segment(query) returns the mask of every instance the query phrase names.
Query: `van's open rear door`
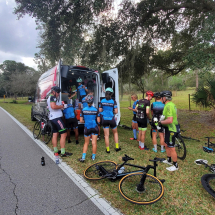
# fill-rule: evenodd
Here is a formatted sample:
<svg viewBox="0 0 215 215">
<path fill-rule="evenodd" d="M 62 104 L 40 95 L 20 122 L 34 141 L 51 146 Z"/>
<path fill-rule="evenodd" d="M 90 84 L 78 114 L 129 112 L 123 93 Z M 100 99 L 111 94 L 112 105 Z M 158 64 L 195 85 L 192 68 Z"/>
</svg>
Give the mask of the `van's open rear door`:
<svg viewBox="0 0 215 215">
<path fill-rule="evenodd" d="M 118 69 L 116 68 L 109 70 L 102 73 L 103 84 L 102 89 L 102 94 L 101 92 L 102 97 L 105 97 L 105 92 L 104 92 L 107 87 L 109 87 L 113 88 L 114 92 L 114 98 L 117 103 L 118 111 L 119 112 L 115 115 L 115 119 L 117 123 L 117 125 L 118 125 L 120 121 L 120 109 L 119 94 L 118 77 Z M 106 77 L 105 73 L 108 74 Z"/>
</svg>

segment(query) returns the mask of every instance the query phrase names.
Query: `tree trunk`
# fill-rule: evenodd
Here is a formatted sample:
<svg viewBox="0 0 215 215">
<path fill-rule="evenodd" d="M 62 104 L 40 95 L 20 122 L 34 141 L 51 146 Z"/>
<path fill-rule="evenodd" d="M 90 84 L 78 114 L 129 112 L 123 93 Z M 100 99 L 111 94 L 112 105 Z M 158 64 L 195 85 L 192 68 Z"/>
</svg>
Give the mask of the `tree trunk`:
<svg viewBox="0 0 215 215">
<path fill-rule="evenodd" d="M 197 90 L 199 86 L 198 77 L 198 70 L 196 70 L 196 90 Z"/>
</svg>

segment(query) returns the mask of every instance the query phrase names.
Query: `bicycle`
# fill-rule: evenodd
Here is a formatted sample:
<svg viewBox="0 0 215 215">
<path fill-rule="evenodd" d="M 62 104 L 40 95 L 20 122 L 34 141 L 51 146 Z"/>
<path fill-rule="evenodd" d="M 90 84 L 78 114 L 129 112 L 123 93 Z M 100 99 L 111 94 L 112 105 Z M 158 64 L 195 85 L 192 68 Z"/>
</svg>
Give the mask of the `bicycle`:
<svg viewBox="0 0 215 215">
<path fill-rule="evenodd" d="M 37 119 L 39 120 L 35 123 L 33 130 L 33 135 L 35 139 L 41 139 L 43 143 L 48 144 L 52 137 L 53 131 L 53 129 L 51 123 L 46 115 L 43 112 L 42 116 L 41 114 L 37 114 L 33 116 Z"/>
<path fill-rule="evenodd" d="M 206 168 L 209 167 L 209 168 L 214 174 L 206 174 L 201 177 L 201 181 L 202 185 L 207 192 L 215 198 L 215 168 L 215 164 L 207 165 L 208 161 L 207 160 L 199 159 L 194 162 L 198 165 L 199 165 L 203 164 Z"/>
<path fill-rule="evenodd" d="M 177 155 L 177 156 L 180 160 L 184 160 L 186 157 L 187 152 L 186 150 L 186 146 L 180 132 L 180 134 L 179 132 L 175 138 L 175 148 Z M 158 139 L 159 137 L 158 132 L 157 130 L 157 134 L 156 138 Z M 150 132 L 151 137 L 152 139 L 152 128 Z M 157 144 L 160 148 L 161 147 L 159 143 Z M 151 124 L 153 122 L 150 122 L 150 126 Z"/>
<path fill-rule="evenodd" d="M 107 178 L 111 180 L 111 181 L 115 181 L 117 178 L 121 178 L 118 188 L 121 195 L 127 200 L 132 203 L 141 205 L 145 205 L 152 204 L 156 202 L 161 199 L 164 193 L 164 189 L 163 184 L 165 180 L 161 180 L 156 177 L 156 167 L 158 161 L 162 162 L 165 158 L 155 158 L 152 160 L 148 160 L 154 162 L 154 165 L 148 165 L 145 167 L 127 163 L 130 160 L 135 160 L 125 154 L 125 157 L 122 158 L 123 163 L 119 165 L 113 161 L 101 161 L 94 164 L 86 168 L 84 172 L 84 177 L 89 180 L 99 180 Z M 138 168 L 138 170 L 132 171 L 128 170 L 127 172 L 124 166 Z M 154 175 L 147 174 L 150 169 L 154 169 Z"/>
<path fill-rule="evenodd" d="M 206 147 L 203 146 L 203 149 L 204 151 L 209 153 L 214 152 L 214 149 L 210 147 L 215 147 L 215 143 L 212 143 L 210 140 L 210 138 L 215 138 L 215 137 L 204 137 L 208 139 L 206 143 L 205 142 Z"/>
</svg>

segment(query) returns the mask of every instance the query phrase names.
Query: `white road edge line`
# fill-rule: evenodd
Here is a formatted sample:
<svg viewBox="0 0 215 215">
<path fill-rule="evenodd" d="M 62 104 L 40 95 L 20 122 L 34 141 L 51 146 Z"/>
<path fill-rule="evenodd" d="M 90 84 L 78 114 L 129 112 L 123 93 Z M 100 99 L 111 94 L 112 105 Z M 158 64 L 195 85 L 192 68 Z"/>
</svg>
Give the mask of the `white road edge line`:
<svg viewBox="0 0 215 215">
<path fill-rule="evenodd" d="M 58 164 L 59 168 L 61 168 L 68 176 L 84 193 L 105 215 L 122 215 L 122 213 L 121 213 L 111 206 L 104 198 L 100 198 L 100 194 L 94 189 L 90 187 L 90 186 L 84 178 L 80 175 L 76 174 L 74 170 L 64 162 L 60 159 L 60 164 Z M 1 107 L 0 107 L 3 111 L 11 117 L 31 138 L 31 139 L 35 141 L 39 147 L 41 147 L 44 152 L 55 162 L 55 158 L 53 152 L 50 148 L 39 140 L 34 139 L 32 132 L 25 126 L 9 113 Z"/>
</svg>

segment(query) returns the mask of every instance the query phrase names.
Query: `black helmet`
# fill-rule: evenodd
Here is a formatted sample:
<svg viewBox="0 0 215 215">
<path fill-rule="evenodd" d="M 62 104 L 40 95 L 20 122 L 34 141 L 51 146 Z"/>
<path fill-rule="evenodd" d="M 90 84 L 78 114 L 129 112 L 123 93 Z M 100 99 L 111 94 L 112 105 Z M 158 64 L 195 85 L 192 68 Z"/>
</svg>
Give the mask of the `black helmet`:
<svg viewBox="0 0 215 215">
<path fill-rule="evenodd" d="M 153 97 L 158 98 L 156 97 L 161 97 L 160 92 L 155 92 Z"/>
<path fill-rule="evenodd" d="M 162 91 L 161 93 L 160 91 L 160 96 L 163 97 L 172 97 L 172 92 L 170 91 Z"/>
<path fill-rule="evenodd" d="M 93 97 L 92 95 L 87 95 L 86 98 L 85 98 L 87 103 L 93 103 L 94 98 Z"/>
<path fill-rule="evenodd" d="M 58 86 L 53 86 L 51 89 L 51 91 L 55 91 L 56 93 L 60 93 L 61 90 L 60 89 Z"/>
</svg>

